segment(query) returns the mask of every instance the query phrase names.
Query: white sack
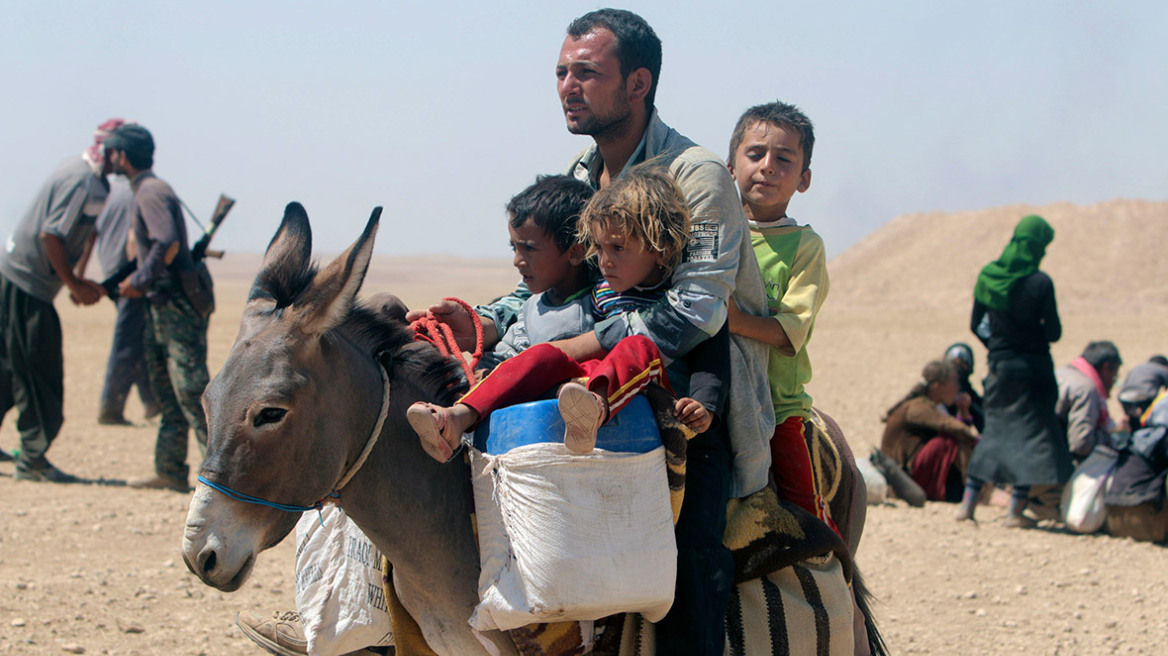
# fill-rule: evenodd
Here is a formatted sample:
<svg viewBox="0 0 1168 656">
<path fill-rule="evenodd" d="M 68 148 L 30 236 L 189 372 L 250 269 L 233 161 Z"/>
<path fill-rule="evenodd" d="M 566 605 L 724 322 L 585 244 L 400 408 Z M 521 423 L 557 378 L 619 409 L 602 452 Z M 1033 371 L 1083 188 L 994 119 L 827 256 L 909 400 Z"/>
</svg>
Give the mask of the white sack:
<svg viewBox="0 0 1168 656">
<path fill-rule="evenodd" d="M 888 492 L 888 485 L 886 479 L 869 460 L 861 458 L 856 458 L 855 463 L 865 483 L 867 491 L 867 505 L 878 505 L 884 503 L 887 498 Z"/>
<path fill-rule="evenodd" d="M 473 451 L 474 488 L 482 570 L 479 581 L 480 602 L 469 622 L 475 630 L 513 629 L 530 623 L 596 619 L 619 612 L 641 612 L 652 622 L 662 619 L 672 604 L 676 574 L 676 552 L 663 446 L 644 454 L 596 450 L 586 455 L 573 454 L 560 443 L 541 443 L 516 448 L 498 456 Z"/>
<path fill-rule="evenodd" d="M 381 553 L 339 507 L 328 503 L 320 512 L 308 511 L 303 514 L 296 528 L 297 540 L 295 597 L 311 656 L 337 656 L 369 647 L 394 644 L 391 622 L 382 585 Z"/>
<path fill-rule="evenodd" d="M 1068 529 L 1080 533 L 1091 533 L 1100 529 L 1106 521 L 1106 507 L 1103 499 L 1106 485 L 1117 463 L 1117 455 L 1114 451 L 1104 448 L 1097 448 L 1076 468 L 1063 490 L 1060 506 L 1064 522 Z"/>
</svg>

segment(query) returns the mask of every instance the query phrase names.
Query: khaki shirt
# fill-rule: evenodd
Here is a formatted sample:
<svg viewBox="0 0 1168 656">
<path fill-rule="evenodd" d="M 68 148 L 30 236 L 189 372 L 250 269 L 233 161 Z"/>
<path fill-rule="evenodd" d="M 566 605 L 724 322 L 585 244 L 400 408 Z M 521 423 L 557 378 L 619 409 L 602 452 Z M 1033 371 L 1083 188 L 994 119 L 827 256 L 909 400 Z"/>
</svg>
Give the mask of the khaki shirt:
<svg viewBox="0 0 1168 656">
<path fill-rule="evenodd" d="M 1071 453 L 1078 459 L 1084 459 L 1098 444 L 1111 445 L 1110 434 L 1107 428 L 1099 425 L 1100 413 L 1106 406 L 1106 400 L 1102 398 L 1091 380 L 1071 364 L 1056 369 L 1055 373 L 1058 384 L 1058 399 L 1056 403 L 1055 411 L 1065 430 Z"/>
</svg>

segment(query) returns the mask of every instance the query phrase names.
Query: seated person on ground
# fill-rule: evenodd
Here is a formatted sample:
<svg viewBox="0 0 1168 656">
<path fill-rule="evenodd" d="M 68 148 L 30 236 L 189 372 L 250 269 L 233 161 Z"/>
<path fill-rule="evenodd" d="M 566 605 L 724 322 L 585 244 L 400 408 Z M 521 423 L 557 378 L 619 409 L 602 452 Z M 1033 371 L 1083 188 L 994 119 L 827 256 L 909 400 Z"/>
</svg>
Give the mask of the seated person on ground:
<svg viewBox="0 0 1168 656">
<path fill-rule="evenodd" d="M 1077 464 L 1087 457 L 1097 445 L 1111 446 L 1110 432 L 1115 426 L 1108 413 L 1107 398 L 1117 378 L 1122 361 L 1117 347 L 1109 340 L 1091 341 L 1079 357 L 1055 371 L 1058 388 L 1058 396 L 1055 412 L 1064 430 L 1071 453 Z"/>
<path fill-rule="evenodd" d="M 653 382 L 669 389 L 662 356 L 651 340 L 635 334 L 622 340 L 602 358 L 577 362 L 551 343 L 535 344 L 505 360 L 450 408 L 418 402 L 406 413 L 428 453 L 440 461 L 448 460 L 459 446 L 462 435 L 495 409 L 538 398 L 558 385 L 559 410 L 565 422 L 565 445 L 574 452 L 587 453 L 594 447 L 598 428 L 618 412 L 637 393 Z M 593 286 L 555 291 L 556 296 L 577 309 L 570 315 L 578 319 L 576 334 L 589 330 L 596 320 L 654 303 L 670 288 L 669 274 L 680 259 L 688 237 L 688 208 L 668 171 L 642 165 L 592 197 L 579 220 L 580 240 L 596 258 L 603 278 Z M 677 400 L 675 415 L 698 434 L 707 431 L 720 407 L 723 378 L 693 376 L 693 381 L 709 380 L 716 384 L 699 387 L 691 383 L 690 396 Z M 583 264 L 579 258 L 562 255 L 557 266 L 558 277 L 579 282 Z M 525 309 L 541 302 L 549 288 L 542 276 L 524 274 L 524 281 L 535 295 L 523 304 Z M 513 225 L 521 218 L 512 214 L 512 237 L 552 239 L 549 231 L 537 228 L 538 220 L 524 217 L 520 225 L 531 228 L 520 236 Z M 545 319 L 541 313 L 521 309 L 520 316 L 527 318 L 508 329 L 508 335 L 518 328 L 533 333 Z M 518 340 L 505 336 L 503 342 L 515 344 Z"/>
<path fill-rule="evenodd" d="M 1168 504 L 1166 500 L 1165 485 L 1168 474 L 1168 398 L 1162 393 L 1146 415 L 1144 426 L 1134 431 L 1128 443 L 1119 453 L 1116 465 L 1104 496 L 1107 512 L 1107 528 L 1110 533 L 1118 537 L 1130 537 L 1139 541 L 1162 542 L 1168 541 Z"/>
<path fill-rule="evenodd" d="M 1127 376 L 1118 396 L 1128 421 L 1128 428 L 1133 431 L 1144 425 L 1151 408 L 1156 400 L 1168 386 L 1168 358 L 1162 355 L 1155 355 L 1146 362 L 1135 366 Z"/>
<path fill-rule="evenodd" d="M 960 388 L 955 403 L 946 407 L 949 414 L 964 420 L 969 419 L 979 432 L 984 428 L 985 416 L 982 398 L 974 388 L 969 378 L 974 368 L 973 352 L 971 347 L 964 343 L 955 343 L 946 349 L 943 359 L 953 364 L 957 373 Z"/>
<path fill-rule="evenodd" d="M 950 361 L 932 361 L 923 368 L 921 380 L 911 389 L 907 396 L 889 409 L 884 418 L 886 424 L 880 450 L 907 471 L 931 500 L 956 502 L 961 500 L 968 461 L 978 438 L 973 426 L 948 414 L 945 407 L 953 404 L 959 389 L 957 373 Z"/>
</svg>

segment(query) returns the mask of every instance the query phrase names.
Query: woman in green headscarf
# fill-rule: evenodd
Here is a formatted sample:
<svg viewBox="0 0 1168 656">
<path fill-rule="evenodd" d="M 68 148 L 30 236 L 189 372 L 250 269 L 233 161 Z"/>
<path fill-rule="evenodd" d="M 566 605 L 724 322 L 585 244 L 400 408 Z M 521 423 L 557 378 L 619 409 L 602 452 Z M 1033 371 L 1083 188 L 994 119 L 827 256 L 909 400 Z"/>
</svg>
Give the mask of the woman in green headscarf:
<svg viewBox="0 0 1168 656">
<path fill-rule="evenodd" d="M 998 259 L 983 267 L 975 287 L 970 327 L 987 348 L 989 373 L 985 381 L 985 430 L 968 466 L 968 476 L 958 519 L 973 519 L 976 501 L 985 481 L 1014 486 L 1006 524 L 1015 527 L 1033 526 L 1034 522 L 1023 515 L 1032 485 L 1064 484 L 1073 470 L 1071 455 L 1054 411 L 1058 390 L 1048 344 L 1062 336 L 1053 283 L 1038 267 L 1053 236 L 1054 230 L 1041 216 L 1029 215 L 1019 220 L 1013 237 Z"/>
<path fill-rule="evenodd" d="M 1054 229 L 1039 215 L 1028 215 L 1020 220 L 1015 229 L 1014 235 L 998 260 L 991 262 L 984 267 L 978 277 L 974 292 L 975 299 L 990 309 L 1004 311 L 1008 309 L 1010 292 L 1019 281 L 1038 271 L 1039 264 L 1045 253 L 1046 246 L 1054 239 Z"/>
</svg>

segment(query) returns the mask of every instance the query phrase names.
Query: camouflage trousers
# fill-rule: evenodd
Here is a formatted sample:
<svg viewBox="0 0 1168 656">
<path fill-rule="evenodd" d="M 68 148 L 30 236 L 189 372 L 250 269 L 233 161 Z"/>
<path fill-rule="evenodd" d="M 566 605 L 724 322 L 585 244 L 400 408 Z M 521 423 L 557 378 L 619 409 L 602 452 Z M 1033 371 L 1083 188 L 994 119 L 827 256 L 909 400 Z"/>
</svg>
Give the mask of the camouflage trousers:
<svg viewBox="0 0 1168 656">
<path fill-rule="evenodd" d="M 207 440 L 207 423 L 201 403 L 201 396 L 210 379 L 206 363 L 208 319 L 199 315 L 182 295 L 160 304 L 150 303 L 144 334 L 146 364 L 151 387 L 161 409 L 161 422 L 155 448 L 155 469 L 157 474 L 184 481 L 188 480 L 189 470 L 187 463 L 189 429 L 193 428 L 201 456 L 205 455 Z"/>
</svg>

